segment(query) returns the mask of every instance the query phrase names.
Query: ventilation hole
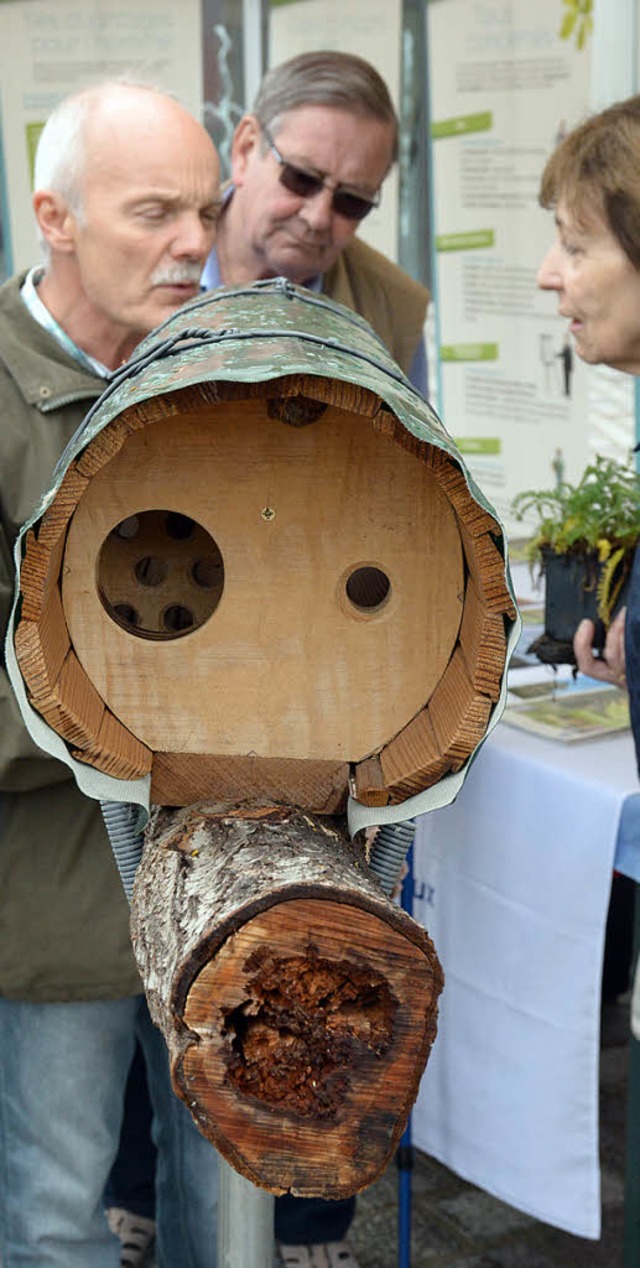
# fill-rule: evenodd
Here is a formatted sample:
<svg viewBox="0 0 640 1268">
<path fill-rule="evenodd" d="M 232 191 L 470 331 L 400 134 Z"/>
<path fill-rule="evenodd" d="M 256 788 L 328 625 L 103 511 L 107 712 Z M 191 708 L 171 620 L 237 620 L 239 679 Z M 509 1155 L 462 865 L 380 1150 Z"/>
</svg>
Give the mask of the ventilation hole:
<svg viewBox="0 0 640 1268">
<path fill-rule="evenodd" d="M 155 556 L 147 555 L 138 560 L 134 568 L 134 573 L 137 580 L 141 585 L 148 587 L 154 587 L 162 584 L 165 580 L 168 574 L 168 567 L 165 561 Z"/>
<path fill-rule="evenodd" d="M 205 589 L 211 589 L 220 583 L 222 571 L 222 564 L 221 557 L 211 557 L 198 558 L 193 565 L 192 572 L 192 576 L 195 583 L 199 586 Z"/>
<path fill-rule="evenodd" d="M 114 605 L 113 612 L 123 625 L 133 628 L 137 627 L 140 622 L 140 615 L 134 607 L 125 603 L 119 603 Z"/>
<path fill-rule="evenodd" d="M 123 539 L 128 540 L 135 538 L 139 531 L 139 520 L 138 516 L 134 515 L 122 520 L 113 531 L 115 535 Z"/>
<path fill-rule="evenodd" d="M 391 586 L 389 578 L 381 569 L 371 566 L 363 566 L 353 570 L 346 583 L 346 594 L 353 605 L 360 610 L 371 611 L 380 607 L 386 600 L 390 592 Z"/>
<path fill-rule="evenodd" d="M 195 623 L 193 613 L 185 606 L 179 604 L 175 604 L 170 606 L 163 612 L 162 622 L 165 629 L 174 633 L 182 633 L 192 628 Z"/>
<path fill-rule="evenodd" d="M 194 521 L 190 518 L 179 513 L 170 512 L 167 514 L 165 526 L 167 535 L 174 540 L 179 541 L 186 541 L 193 535 L 195 527 Z"/>
</svg>

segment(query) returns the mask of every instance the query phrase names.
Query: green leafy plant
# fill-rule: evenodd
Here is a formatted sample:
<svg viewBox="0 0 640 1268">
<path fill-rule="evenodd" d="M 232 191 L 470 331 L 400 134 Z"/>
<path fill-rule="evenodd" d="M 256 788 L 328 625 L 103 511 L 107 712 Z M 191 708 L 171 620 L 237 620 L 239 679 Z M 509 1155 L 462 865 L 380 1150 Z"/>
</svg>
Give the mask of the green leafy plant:
<svg viewBox="0 0 640 1268">
<path fill-rule="evenodd" d="M 597 567 L 597 576 L 592 566 L 593 586 L 597 585 L 598 613 L 606 625 L 629 569 L 633 550 L 640 537 L 640 476 L 630 460 L 625 464 L 596 455 L 595 460 L 587 466 L 577 484 L 562 481 L 553 489 L 523 491 L 513 500 L 512 507 L 518 521 L 536 515 L 537 524 L 527 548 L 527 556 L 533 575 L 542 576 L 550 554 L 589 559 Z"/>
<path fill-rule="evenodd" d="M 623 464 L 597 455 L 595 460 L 587 466 L 577 484 L 562 481 L 554 489 L 522 491 L 513 501 L 512 507 L 517 519 L 521 521 L 535 511 L 538 521 L 534 536 L 528 547 L 529 560 L 542 564 L 544 547 L 558 554 L 571 552 L 578 554 L 596 550 L 601 561 L 605 561 L 615 549 L 633 547 L 640 536 L 640 476 L 631 464 Z"/>
</svg>

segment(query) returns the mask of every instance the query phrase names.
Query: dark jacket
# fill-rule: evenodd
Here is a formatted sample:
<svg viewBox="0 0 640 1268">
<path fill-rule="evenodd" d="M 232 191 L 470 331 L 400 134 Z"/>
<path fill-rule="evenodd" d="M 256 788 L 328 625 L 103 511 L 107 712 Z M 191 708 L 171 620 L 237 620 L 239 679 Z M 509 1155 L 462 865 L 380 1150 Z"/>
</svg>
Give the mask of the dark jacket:
<svg viewBox="0 0 640 1268">
<path fill-rule="evenodd" d="M 18 711 L 3 664 L 0 674 L 0 994 L 10 998 L 40 1001 L 112 999 L 140 992 L 141 987 L 130 947 L 127 906 L 97 803 L 81 795 L 68 768 L 37 748 L 30 739 Z M 0 287 L 0 623 L 3 643 L 14 592 L 13 544 L 18 531 L 48 487 L 58 457 L 104 385 L 100 379 L 83 370 L 29 314 L 19 294 L 22 276 Z"/>
<path fill-rule="evenodd" d="M 639 774 L 640 774 L 640 546 L 636 550 L 627 599 L 627 611 L 625 621 L 625 657 L 627 682 L 629 692 L 630 714 L 635 743 Z"/>
</svg>

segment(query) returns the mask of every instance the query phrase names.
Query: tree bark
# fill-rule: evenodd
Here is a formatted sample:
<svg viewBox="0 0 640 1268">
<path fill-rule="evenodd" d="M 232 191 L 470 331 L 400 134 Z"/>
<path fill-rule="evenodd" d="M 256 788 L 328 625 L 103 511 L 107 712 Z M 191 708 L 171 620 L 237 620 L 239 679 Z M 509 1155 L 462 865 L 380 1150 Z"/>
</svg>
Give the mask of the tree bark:
<svg viewBox="0 0 640 1268">
<path fill-rule="evenodd" d="M 385 1168 L 403 1131 L 436 1031 L 437 1000 L 444 978 L 428 933 L 382 893 L 361 849 L 349 840 L 342 819 L 320 818 L 289 809 L 230 813 L 225 808 L 202 804 L 185 809 L 159 809 L 153 814 L 136 880 L 132 910 L 133 943 L 152 1015 L 168 1043 L 174 1086 L 200 1128 L 238 1172 L 270 1192 L 334 1198 L 347 1196 L 370 1184 Z"/>
</svg>

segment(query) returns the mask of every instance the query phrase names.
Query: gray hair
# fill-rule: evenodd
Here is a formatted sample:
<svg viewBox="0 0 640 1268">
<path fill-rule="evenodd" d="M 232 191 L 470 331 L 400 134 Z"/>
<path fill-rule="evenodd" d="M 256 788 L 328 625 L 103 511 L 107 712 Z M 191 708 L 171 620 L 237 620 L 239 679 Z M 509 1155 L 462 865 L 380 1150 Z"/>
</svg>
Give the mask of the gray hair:
<svg viewBox="0 0 640 1268">
<path fill-rule="evenodd" d="M 75 213 L 78 209 L 78 205 L 81 201 L 80 178 L 84 157 L 83 135 L 85 122 L 89 108 L 87 94 L 83 93 L 66 98 L 54 110 L 45 124 L 39 138 L 36 152 L 34 170 L 34 191 L 53 190 L 61 194 Z"/>
<path fill-rule="evenodd" d="M 63 99 L 54 109 L 48 118 L 39 137 L 34 164 L 34 191 L 51 190 L 60 194 L 77 220 L 81 222 L 83 214 L 83 177 L 86 161 L 85 139 L 89 120 L 105 101 L 122 91 L 133 89 L 168 97 L 172 96 L 151 85 L 124 78 L 94 84 Z M 39 238 L 44 260 L 48 259 L 48 246 L 40 232 Z"/>
<path fill-rule="evenodd" d="M 396 161 L 398 150 L 398 118 L 386 84 L 374 67 L 364 59 L 355 55 L 329 50 L 302 53 L 269 70 L 264 77 L 257 93 L 252 112 L 262 124 L 276 132 L 279 117 L 289 111 L 306 105 L 320 105 L 341 109 L 386 123 L 393 129 L 393 148 L 392 161 Z"/>
</svg>

